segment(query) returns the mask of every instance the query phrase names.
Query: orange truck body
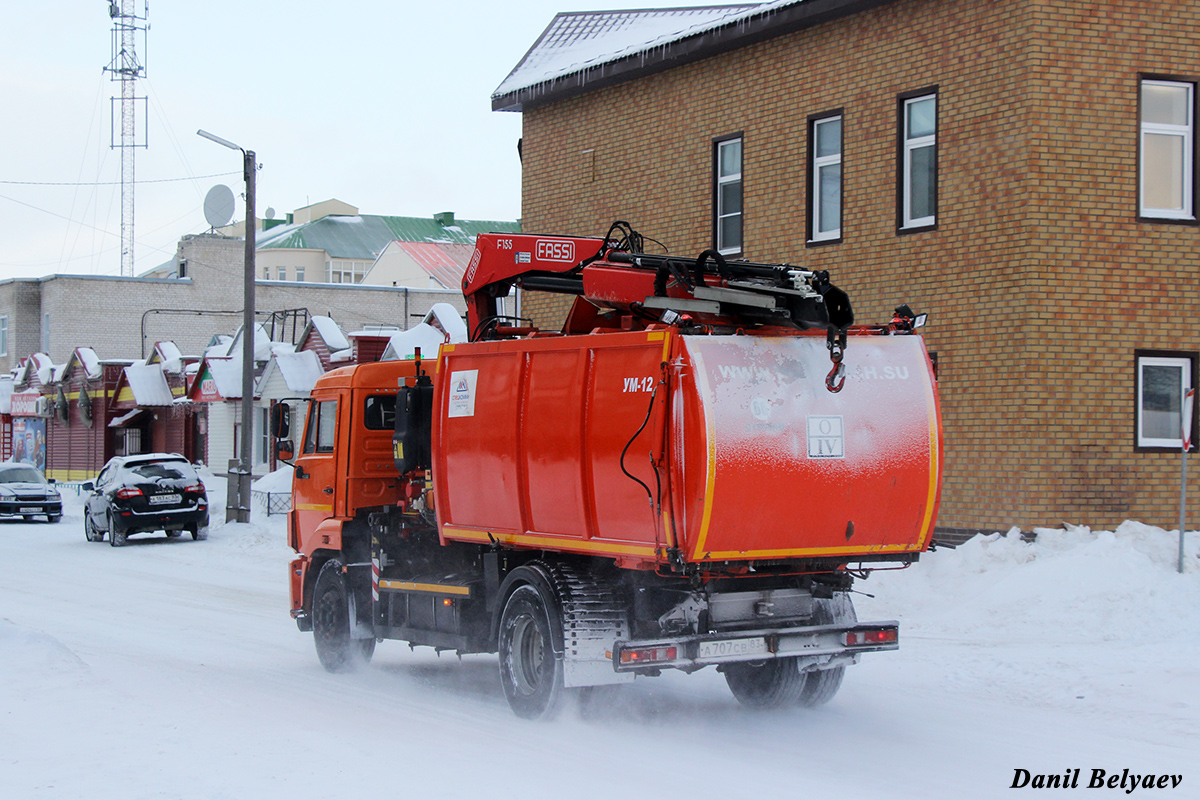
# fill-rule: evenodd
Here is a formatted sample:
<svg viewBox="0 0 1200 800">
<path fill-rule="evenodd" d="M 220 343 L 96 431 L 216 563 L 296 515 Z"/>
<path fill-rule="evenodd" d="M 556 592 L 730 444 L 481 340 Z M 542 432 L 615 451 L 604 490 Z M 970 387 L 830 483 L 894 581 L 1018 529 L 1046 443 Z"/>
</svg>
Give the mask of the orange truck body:
<svg viewBox="0 0 1200 800">
<path fill-rule="evenodd" d="M 375 640 L 394 639 L 461 652 L 499 652 L 502 684 L 513 710 L 523 716 L 543 716 L 568 689 L 619 682 L 671 668 L 689 671 L 716 664 L 741 702 L 757 707 L 827 701 L 858 654 L 899 647 L 896 622 L 858 622 L 848 598 L 853 579 L 879 567 L 908 566 L 931 545 L 939 498 L 942 441 L 935 370 L 906 305 L 888 325 L 854 326 L 848 298 L 822 273 L 724 260 L 713 254 L 685 261 L 624 250 L 609 233 L 605 238 L 482 235 L 464 280 L 471 337 L 406 360 L 362 364 L 325 373 L 312 390 L 296 458 L 288 542 L 298 554 L 290 568 L 291 610 L 302 630 L 313 630 L 322 664 L 334 671 L 373 652 Z M 542 331 L 496 314 L 496 301 L 513 285 L 579 295 L 562 331 Z"/>
</svg>

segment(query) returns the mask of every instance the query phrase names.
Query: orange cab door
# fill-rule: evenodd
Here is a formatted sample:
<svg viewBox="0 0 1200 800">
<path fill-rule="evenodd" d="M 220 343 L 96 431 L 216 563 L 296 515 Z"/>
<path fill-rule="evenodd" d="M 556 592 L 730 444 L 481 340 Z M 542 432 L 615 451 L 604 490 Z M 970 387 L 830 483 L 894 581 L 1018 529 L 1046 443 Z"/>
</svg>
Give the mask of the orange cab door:
<svg viewBox="0 0 1200 800">
<path fill-rule="evenodd" d="M 310 405 L 301 451 L 295 460 L 296 468 L 293 485 L 293 520 L 298 532 L 296 544 L 299 551 L 308 555 L 321 546 L 320 541 L 314 541 L 314 533 L 321 522 L 334 516 L 339 483 L 337 465 L 338 414 L 345 404 L 338 395 L 316 398 Z"/>
</svg>

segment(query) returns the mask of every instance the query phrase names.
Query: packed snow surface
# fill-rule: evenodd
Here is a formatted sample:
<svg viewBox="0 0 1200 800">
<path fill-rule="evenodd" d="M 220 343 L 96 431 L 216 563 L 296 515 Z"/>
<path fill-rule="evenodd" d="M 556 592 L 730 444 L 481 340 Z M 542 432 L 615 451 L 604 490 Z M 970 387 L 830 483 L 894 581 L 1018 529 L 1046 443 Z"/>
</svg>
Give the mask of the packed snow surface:
<svg viewBox="0 0 1200 800">
<path fill-rule="evenodd" d="M 0 521 L 0 798 L 245 800 L 412 796 L 446 798 L 607 798 L 632 794 L 713 798 L 1012 798 L 1016 770 L 1055 777 L 1078 768 L 1083 791 L 1093 772 L 1183 776 L 1177 790 L 1136 789 L 1132 796 L 1200 797 L 1200 534 L 1188 533 L 1185 575 L 1176 574 L 1177 534 L 1129 521 L 1114 531 L 1044 530 L 1032 544 L 1015 534 L 978 537 L 960 548 L 929 553 L 912 569 L 874 573 L 855 598 L 860 619 L 900 619 L 901 650 L 863 656 L 832 703 L 814 710 L 756 713 L 739 707 L 714 669 L 637 680 L 551 722 L 527 722 L 512 716 L 502 696 L 494 656 L 456 657 L 385 641 L 368 668 L 352 675 L 329 675 L 320 668 L 309 636 L 289 619 L 284 518 L 255 515 L 251 524 L 222 524 L 224 481 L 206 476 L 215 514 L 208 541 L 138 535 L 124 549 L 84 541 L 80 498 L 67 488 L 61 523 Z M 1084 791 L 1083 797 L 1128 796 L 1127 787 Z"/>
</svg>

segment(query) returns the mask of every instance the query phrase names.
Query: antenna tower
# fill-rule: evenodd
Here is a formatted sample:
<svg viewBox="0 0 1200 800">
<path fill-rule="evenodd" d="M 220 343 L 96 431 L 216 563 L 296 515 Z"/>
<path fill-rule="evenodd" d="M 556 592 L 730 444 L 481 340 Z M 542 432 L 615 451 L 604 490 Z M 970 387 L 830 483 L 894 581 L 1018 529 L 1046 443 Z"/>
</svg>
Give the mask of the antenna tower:
<svg viewBox="0 0 1200 800">
<path fill-rule="evenodd" d="M 137 59 L 136 41 L 140 33 L 144 47 L 148 22 L 148 0 L 106 0 L 112 22 L 112 58 L 103 71 L 110 73 L 113 81 L 121 82 L 120 111 L 120 144 L 116 142 L 116 112 L 113 108 L 113 128 L 110 147 L 121 149 L 121 275 L 133 277 L 134 271 L 134 226 L 135 148 L 147 146 L 145 126 L 140 141 L 136 133 L 136 106 L 139 101 L 145 106 L 146 97 L 137 97 L 135 93 L 137 79 L 146 76 L 145 66 Z M 114 106 L 117 98 L 111 98 Z"/>
</svg>

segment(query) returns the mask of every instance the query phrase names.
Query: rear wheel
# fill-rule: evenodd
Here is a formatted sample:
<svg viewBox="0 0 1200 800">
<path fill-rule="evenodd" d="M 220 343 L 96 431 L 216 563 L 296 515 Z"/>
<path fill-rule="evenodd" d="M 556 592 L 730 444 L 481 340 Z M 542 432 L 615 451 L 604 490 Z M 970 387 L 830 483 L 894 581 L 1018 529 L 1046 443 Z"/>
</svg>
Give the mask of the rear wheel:
<svg viewBox="0 0 1200 800">
<path fill-rule="evenodd" d="M 821 705 L 832 699 L 840 689 L 845 674 L 845 665 L 829 669 L 813 671 L 806 674 L 806 680 L 798 699 L 801 705 L 809 707 Z M 840 593 L 831 599 L 816 599 L 812 621 L 813 625 L 830 624 L 850 625 L 858 621 L 848 593 Z"/>
<path fill-rule="evenodd" d="M 514 713 L 523 718 L 532 719 L 552 716 L 559 708 L 564 695 L 562 657 L 553 652 L 549 611 L 550 600 L 534 584 L 523 584 L 510 595 L 502 613 L 498 639 L 500 677 L 505 695 Z"/>
<path fill-rule="evenodd" d="M 110 546 L 119 547 L 126 545 L 127 533 L 118 527 L 115 518 L 111 512 L 108 513 L 108 533 Z"/>
<path fill-rule="evenodd" d="M 374 652 L 375 638 L 355 639 L 351 637 L 349 590 L 346 584 L 343 564 L 335 558 L 324 563 L 318 575 L 314 590 L 312 613 L 312 627 L 317 654 L 323 667 L 330 672 L 345 672 L 354 670 L 369 662 Z"/>
<path fill-rule="evenodd" d="M 202 525 L 198 523 L 193 523 L 187 527 L 194 541 L 207 539 L 208 535 L 208 527 L 207 523 Z"/>
<path fill-rule="evenodd" d="M 728 685 L 735 698 L 745 707 L 763 710 L 795 705 L 806 683 L 806 675 L 799 670 L 796 658 L 785 657 L 760 662 L 739 662 L 725 665 L 723 671 Z"/>
</svg>

